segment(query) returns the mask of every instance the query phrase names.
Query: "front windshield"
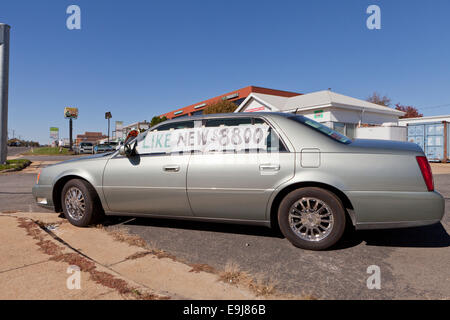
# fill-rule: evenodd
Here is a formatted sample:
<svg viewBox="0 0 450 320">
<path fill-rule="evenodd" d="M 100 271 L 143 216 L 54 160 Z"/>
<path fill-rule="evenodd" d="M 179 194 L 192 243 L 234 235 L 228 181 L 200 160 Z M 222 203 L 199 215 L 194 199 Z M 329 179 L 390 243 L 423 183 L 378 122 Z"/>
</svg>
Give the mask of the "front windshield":
<svg viewBox="0 0 450 320">
<path fill-rule="evenodd" d="M 352 142 L 352 140 L 346 136 L 320 123 L 306 117 L 299 115 L 295 115 L 288 118 L 290 119 L 308 126 L 318 131 L 339 142 L 343 143 L 348 144 Z"/>
</svg>

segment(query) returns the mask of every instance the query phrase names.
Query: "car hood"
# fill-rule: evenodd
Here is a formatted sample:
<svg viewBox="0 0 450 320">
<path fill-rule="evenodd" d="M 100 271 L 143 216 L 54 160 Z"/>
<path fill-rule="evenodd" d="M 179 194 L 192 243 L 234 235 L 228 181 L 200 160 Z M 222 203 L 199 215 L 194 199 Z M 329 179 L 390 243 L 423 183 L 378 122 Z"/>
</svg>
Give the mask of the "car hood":
<svg viewBox="0 0 450 320">
<path fill-rule="evenodd" d="M 370 152 L 394 153 L 397 152 L 403 153 L 404 152 L 413 152 L 424 153 L 420 146 L 414 143 L 410 142 L 397 141 L 387 140 L 365 139 L 356 139 L 348 145 L 348 147 L 357 150 L 362 150 Z"/>
<path fill-rule="evenodd" d="M 49 166 L 54 166 L 66 164 L 71 163 L 71 164 L 73 163 L 86 161 L 98 159 L 105 158 L 111 155 L 114 152 L 110 152 L 106 153 L 96 154 L 95 155 L 80 157 L 81 158 L 76 158 L 63 161 Z"/>
</svg>

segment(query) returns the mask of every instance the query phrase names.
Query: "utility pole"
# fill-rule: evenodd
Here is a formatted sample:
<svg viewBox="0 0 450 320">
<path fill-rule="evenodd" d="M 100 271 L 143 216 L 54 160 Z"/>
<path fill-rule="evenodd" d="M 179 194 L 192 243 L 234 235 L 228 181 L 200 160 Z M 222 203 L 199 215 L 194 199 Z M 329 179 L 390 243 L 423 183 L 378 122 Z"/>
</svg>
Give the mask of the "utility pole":
<svg viewBox="0 0 450 320">
<path fill-rule="evenodd" d="M 73 141 L 72 137 L 73 129 L 73 119 L 77 119 L 78 117 L 78 108 L 69 107 L 65 107 L 64 112 L 64 117 L 67 119 L 69 119 L 69 150 L 72 151 L 73 151 Z"/>
<path fill-rule="evenodd" d="M 108 136 L 107 141 L 109 145 L 110 130 L 110 118 L 108 118 Z"/>
<path fill-rule="evenodd" d="M 72 135 L 73 127 L 72 118 L 70 118 L 69 121 L 69 150 L 72 151 L 73 151 L 73 144 Z"/>
<path fill-rule="evenodd" d="M 7 139 L 8 133 L 7 129 L 8 107 L 9 63 L 9 53 L 10 31 L 10 26 L 6 24 L 0 23 L 0 164 L 5 164 L 7 157 Z"/>
<path fill-rule="evenodd" d="M 108 121 L 108 135 L 107 142 L 109 145 L 110 129 L 110 120 L 112 117 L 111 112 L 106 112 L 105 115 L 105 119 L 109 120 Z"/>
</svg>

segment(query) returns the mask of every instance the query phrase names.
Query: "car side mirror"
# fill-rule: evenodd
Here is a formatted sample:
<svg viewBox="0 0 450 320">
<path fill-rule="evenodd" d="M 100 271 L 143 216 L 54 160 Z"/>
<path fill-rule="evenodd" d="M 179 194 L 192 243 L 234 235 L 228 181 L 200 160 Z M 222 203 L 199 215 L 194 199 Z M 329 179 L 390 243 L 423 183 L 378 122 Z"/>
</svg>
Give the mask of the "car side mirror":
<svg viewBox="0 0 450 320">
<path fill-rule="evenodd" d="M 119 149 L 119 154 L 121 155 L 128 156 L 125 146 L 127 145 L 121 145 Z"/>
<path fill-rule="evenodd" d="M 137 142 L 135 142 L 133 147 L 130 146 L 130 144 L 125 144 L 121 146 L 120 146 L 119 150 L 119 154 L 122 155 L 129 157 L 130 156 L 134 155 Z"/>
</svg>

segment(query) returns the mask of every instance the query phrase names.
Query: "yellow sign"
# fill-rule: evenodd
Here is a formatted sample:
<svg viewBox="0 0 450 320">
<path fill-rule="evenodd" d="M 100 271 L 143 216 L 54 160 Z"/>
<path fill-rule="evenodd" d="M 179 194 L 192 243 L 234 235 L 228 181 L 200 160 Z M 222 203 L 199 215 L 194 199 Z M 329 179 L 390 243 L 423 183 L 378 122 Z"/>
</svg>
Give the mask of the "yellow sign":
<svg viewBox="0 0 450 320">
<path fill-rule="evenodd" d="M 65 107 L 64 112 L 64 117 L 67 118 L 77 119 L 78 117 L 78 108 Z"/>
</svg>

